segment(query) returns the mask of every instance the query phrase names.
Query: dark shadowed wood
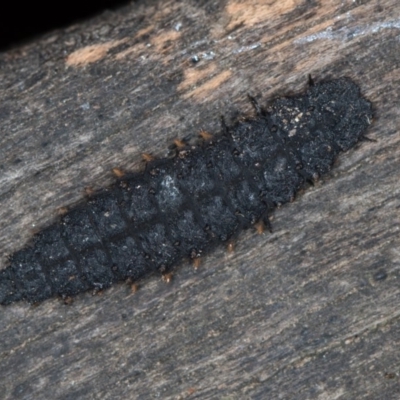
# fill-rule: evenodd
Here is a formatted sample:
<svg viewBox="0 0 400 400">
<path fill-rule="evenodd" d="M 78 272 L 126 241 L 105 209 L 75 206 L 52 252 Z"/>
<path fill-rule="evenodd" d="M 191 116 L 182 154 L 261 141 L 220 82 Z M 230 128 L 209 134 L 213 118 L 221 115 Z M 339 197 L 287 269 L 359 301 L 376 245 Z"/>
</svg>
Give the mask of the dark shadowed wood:
<svg viewBox="0 0 400 400">
<path fill-rule="evenodd" d="M 245 94 L 250 93 L 266 101 L 273 96 L 304 90 L 309 72 L 316 80 L 348 76 L 355 80 L 375 106 L 375 120 L 367 135 L 378 142 L 366 142 L 340 158 L 334 170 L 320 182 L 274 214 L 273 234 L 258 235 L 250 231 L 241 236 L 232 254 L 222 249 L 205 258 L 197 271 L 185 264 L 178 268 L 170 285 L 153 276 L 142 283 L 135 294 L 125 285 L 116 285 L 101 296 L 81 295 L 68 307 L 55 298 L 34 307 L 23 303 L 0 308 L 0 397 L 6 399 L 148 398 L 311 399 L 397 399 L 399 395 L 400 359 L 400 183 L 400 8 L 397 0 L 359 0 L 193 1 L 188 2 L 168 1 L 137 2 L 116 11 L 47 35 L 27 45 L 0 54 L 0 119 L 1 123 L 0 152 L 0 239 L 1 269 L 6 265 L 6 255 L 26 245 L 34 232 L 57 219 L 57 209 L 81 200 L 86 187 L 97 188 L 112 183 L 111 168 L 140 169 L 142 151 L 165 157 L 169 143 L 176 137 L 195 136 L 200 130 L 217 131 L 221 113 L 232 119 L 237 111 L 252 112 Z"/>
</svg>

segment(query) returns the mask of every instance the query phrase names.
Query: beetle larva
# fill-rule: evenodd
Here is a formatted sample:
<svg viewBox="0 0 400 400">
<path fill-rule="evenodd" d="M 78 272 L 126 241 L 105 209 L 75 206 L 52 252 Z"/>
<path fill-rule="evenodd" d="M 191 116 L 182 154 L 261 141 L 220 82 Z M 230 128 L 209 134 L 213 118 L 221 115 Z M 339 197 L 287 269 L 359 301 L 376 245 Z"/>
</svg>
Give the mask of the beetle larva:
<svg viewBox="0 0 400 400">
<path fill-rule="evenodd" d="M 129 278 L 135 280 L 156 270 L 166 272 L 185 258 L 197 258 L 221 244 L 230 241 L 242 231 L 267 218 L 275 207 L 290 201 L 304 184 L 329 171 L 339 152 L 348 150 L 365 137 L 365 132 L 372 118 L 372 105 L 361 96 L 358 86 L 346 77 L 311 85 L 305 94 L 276 99 L 267 108 L 261 108 L 254 99 L 250 98 L 256 110 L 256 116 L 240 118 L 230 127 L 223 125 L 222 131 L 214 136 L 207 135 L 195 145 L 181 143 L 177 148 L 175 157 L 149 161 L 144 171 L 130 174 L 71 209 L 60 220 L 37 234 L 33 246 L 24 248 L 13 255 L 9 266 L 0 272 L 0 303 L 4 305 L 23 299 L 33 303 L 55 296 L 69 297 L 86 290 L 108 288 L 112 283 Z"/>
</svg>

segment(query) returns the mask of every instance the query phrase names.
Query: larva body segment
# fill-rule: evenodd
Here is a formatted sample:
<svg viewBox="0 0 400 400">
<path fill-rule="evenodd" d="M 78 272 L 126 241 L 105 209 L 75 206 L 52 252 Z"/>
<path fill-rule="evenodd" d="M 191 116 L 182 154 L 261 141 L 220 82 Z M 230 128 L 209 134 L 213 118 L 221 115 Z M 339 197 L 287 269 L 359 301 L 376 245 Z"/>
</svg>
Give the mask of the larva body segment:
<svg viewBox="0 0 400 400">
<path fill-rule="evenodd" d="M 36 235 L 34 246 L 20 250 L 12 256 L 10 266 L 0 272 L 0 304 L 5 305 L 21 299 L 34 303 L 54 296 L 70 297 L 86 290 L 108 288 L 112 283 L 129 278 L 135 280 L 156 270 L 166 272 L 185 258 L 196 258 L 229 240 L 270 214 L 276 206 L 292 200 L 300 187 L 329 170 L 339 152 L 348 150 L 361 140 L 372 118 L 371 104 L 361 96 L 358 86 L 348 79 L 343 78 L 314 85 L 303 95 L 277 99 L 266 109 L 262 110 L 253 118 L 240 119 L 221 133 L 196 145 L 178 146 L 176 157 L 149 161 L 144 172 L 135 173 L 121 178 L 112 186 L 98 193 L 68 212 L 56 223 Z"/>
</svg>

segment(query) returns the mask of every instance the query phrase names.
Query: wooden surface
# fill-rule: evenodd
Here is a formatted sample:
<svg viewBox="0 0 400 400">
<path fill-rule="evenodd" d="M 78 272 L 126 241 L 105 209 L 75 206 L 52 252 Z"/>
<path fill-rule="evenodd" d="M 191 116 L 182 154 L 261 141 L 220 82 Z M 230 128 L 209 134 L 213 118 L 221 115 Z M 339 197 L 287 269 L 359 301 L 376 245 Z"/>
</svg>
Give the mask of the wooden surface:
<svg viewBox="0 0 400 400">
<path fill-rule="evenodd" d="M 202 129 L 217 131 L 219 114 L 232 118 L 237 111 L 250 112 L 247 92 L 266 100 L 276 95 L 304 90 L 309 72 L 316 81 L 329 77 L 350 76 L 375 105 L 375 120 L 367 135 L 378 142 L 366 142 L 341 157 L 331 174 L 274 214 L 273 234 L 244 233 L 231 255 L 222 249 L 205 258 L 197 271 L 187 264 L 179 267 L 170 285 L 153 276 L 141 283 L 139 291 L 133 294 L 125 284 L 117 285 L 99 296 L 81 295 L 68 307 L 55 298 L 34 307 L 23 303 L 0 308 L 0 399 L 9 399 L 351 399 L 398 399 L 400 395 L 400 198 L 400 71 L 400 7 L 397 0 L 369 0 L 183 1 L 136 2 L 116 11 L 47 35 L 27 45 L 0 54 L 0 172 L 0 241 L 1 267 L 6 266 L 6 256 L 29 242 L 32 232 L 56 219 L 57 209 L 82 199 L 85 187 L 99 188 L 112 182 L 111 168 L 139 169 L 142 151 L 164 156 L 173 138 L 196 134 Z"/>
</svg>

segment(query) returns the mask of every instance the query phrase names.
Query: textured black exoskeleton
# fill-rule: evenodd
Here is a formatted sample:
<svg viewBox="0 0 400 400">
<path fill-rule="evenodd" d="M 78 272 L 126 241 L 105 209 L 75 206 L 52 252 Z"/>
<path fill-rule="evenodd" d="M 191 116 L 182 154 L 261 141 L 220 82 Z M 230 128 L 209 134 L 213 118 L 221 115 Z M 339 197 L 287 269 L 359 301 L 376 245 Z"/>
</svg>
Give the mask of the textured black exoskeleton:
<svg viewBox="0 0 400 400">
<path fill-rule="evenodd" d="M 276 206 L 290 201 L 304 184 L 329 171 L 339 152 L 348 150 L 361 140 L 372 118 L 371 104 L 361 96 L 358 86 L 348 79 L 344 78 L 310 86 L 306 94 L 274 100 L 265 110 L 250 96 L 257 113 L 254 117 L 242 118 L 229 127 L 223 125 L 222 132 L 195 145 L 178 146 L 175 157 L 150 161 L 143 172 L 134 173 L 120 179 L 112 186 L 98 193 L 69 211 L 57 222 L 36 235 L 34 245 L 17 252 L 12 256 L 10 266 L 0 271 L 0 304 L 4 305 L 23 299 L 33 303 L 54 296 L 69 297 L 86 290 L 106 288 L 115 282 L 129 278 L 135 280 L 156 270 L 165 272 L 185 258 L 196 258 L 237 236 L 239 232 L 266 218 Z"/>
</svg>

